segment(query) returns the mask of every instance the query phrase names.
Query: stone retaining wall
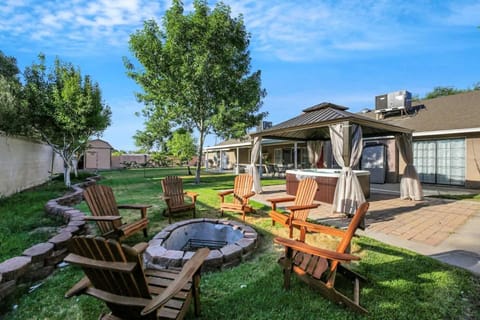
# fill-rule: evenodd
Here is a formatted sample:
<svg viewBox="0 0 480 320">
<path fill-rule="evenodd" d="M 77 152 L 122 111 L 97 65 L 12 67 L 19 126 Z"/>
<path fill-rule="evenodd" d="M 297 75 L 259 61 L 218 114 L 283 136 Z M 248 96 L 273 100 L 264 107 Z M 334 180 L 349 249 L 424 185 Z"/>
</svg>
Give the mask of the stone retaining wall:
<svg viewBox="0 0 480 320">
<path fill-rule="evenodd" d="M 45 212 L 50 215 L 57 217 L 62 217 L 66 225 L 59 229 L 59 233 L 44 243 L 37 244 L 25 250 L 21 256 L 14 257 L 0 263 L 0 303 L 8 296 L 15 292 L 18 285 L 33 282 L 45 278 L 53 272 L 58 263 L 60 263 L 68 253 L 67 248 L 68 241 L 75 235 L 85 234 L 87 231 L 86 222 L 84 218 L 86 214 L 72 207 L 83 200 L 83 189 L 95 183 L 100 178 L 98 177 L 89 178 L 84 182 L 72 186 L 73 191 L 59 198 L 53 199 L 47 202 L 45 206 Z"/>
</svg>

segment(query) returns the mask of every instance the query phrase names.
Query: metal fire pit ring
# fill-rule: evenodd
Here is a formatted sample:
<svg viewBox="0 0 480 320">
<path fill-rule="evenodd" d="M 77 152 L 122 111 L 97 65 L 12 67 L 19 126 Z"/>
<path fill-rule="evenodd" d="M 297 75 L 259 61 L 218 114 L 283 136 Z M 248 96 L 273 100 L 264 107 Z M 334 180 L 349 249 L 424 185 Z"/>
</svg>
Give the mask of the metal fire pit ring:
<svg viewBox="0 0 480 320">
<path fill-rule="evenodd" d="M 198 248 L 206 246 L 210 248 L 210 253 L 204 263 L 202 271 L 217 271 L 226 268 L 238 265 L 252 254 L 257 245 L 258 235 L 256 231 L 251 227 L 239 222 L 225 219 L 213 219 L 201 218 L 181 221 L 170 225 L 165 228 L 150 241 L 144 255 L 146 265 L 150 268 L 164 269 L 167 268 L 180 268 L 187 262 Z M 212 234 L 218 232 L 222 234 L 217 238 Z M 192 247 L 188 248 L 188 243 L 196 242 Z M 206 235 L 212 238 L 206 239 L 200 239 Z"/>
</svg>

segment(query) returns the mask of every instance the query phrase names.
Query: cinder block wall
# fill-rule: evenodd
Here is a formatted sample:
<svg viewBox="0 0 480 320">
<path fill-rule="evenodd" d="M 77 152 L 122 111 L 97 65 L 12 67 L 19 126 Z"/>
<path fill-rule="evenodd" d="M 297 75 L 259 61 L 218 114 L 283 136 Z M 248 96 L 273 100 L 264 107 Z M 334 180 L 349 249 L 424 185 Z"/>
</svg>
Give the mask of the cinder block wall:
<svg viewBox="0 0 480 320">
<path fill-rule="evenodd" d="M 63 172 L 63 162 L 59 156 L 55 154 L 50 146 L 23 138 L 6 136 L 0 133 L 0 198 L 5 197 L 17 192 L 43 183 L 49 179 L 50 173 L 53 168 L 53 173 L 59 173 Z"/>
</svg>

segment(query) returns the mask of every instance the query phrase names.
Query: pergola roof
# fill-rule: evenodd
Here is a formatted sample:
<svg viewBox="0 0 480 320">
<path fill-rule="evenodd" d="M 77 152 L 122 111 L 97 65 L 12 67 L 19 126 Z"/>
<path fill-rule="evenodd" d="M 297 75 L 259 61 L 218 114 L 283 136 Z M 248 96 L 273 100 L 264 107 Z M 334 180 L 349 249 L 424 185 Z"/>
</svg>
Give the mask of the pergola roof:
<svg viewBox="0 0 480 320">
<path fill-rule="evenodd" d="M 305 141 L 312 140 L 330 140 L 328 125 L 346 122 L 361 125 L 364 137 L 394 135 L 400 133 L 411 133 L 413 130 L 385 123 L 357 114 L 346 111 L 348 108 L 330 103 L 325 102 L 303 110 L 303 113 L 293 118 L 278 124 L 262 131 L 251 134 L 252 137 L 258 137 L 275 139 L 296 140 L 301 140 Z"/>
</svg>

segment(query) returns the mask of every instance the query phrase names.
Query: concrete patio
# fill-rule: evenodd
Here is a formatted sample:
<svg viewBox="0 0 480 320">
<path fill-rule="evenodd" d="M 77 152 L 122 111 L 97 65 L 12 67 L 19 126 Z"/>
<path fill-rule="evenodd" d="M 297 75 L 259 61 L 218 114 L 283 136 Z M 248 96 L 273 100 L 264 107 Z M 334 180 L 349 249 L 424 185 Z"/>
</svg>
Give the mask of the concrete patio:
<svg viewBox="0 0 480 320">
<path fill-rule="evenodd" d="M 480 190 L 472 190 L 461 188 L 455 188 L 432 186 L 424 186 L 424 193 L 426 197 L 421 201 L 400 200 L 399 195 L 399 184 L 383 184 L 381 185 L 371 185 L 370 209 L 366 217 L 366 227 L 364 231 L 359 230 L 357 234 L 367 236 L 392 245 L 408 249 L 424 255 L 428 255 L 444 262 L 464 268 L 480 275 L 480 202 L 469 200 L 456 201 L 429 197 L 433 195 L 448 194 L 478 194 Z M 319 208 L 311 211 L 309 218 L 319 223 L 336 226 L 340 228 L 346 227 L 350 221 L 342 214 L 331 212 L 331 204 L 322 203 Z M 264 193 L 254 196 L 253 200 L 263 203 L 270 204 L 265 200 L 268 198 L 286 195 L 285 185 L 263 187 Z"/>
</svg>

